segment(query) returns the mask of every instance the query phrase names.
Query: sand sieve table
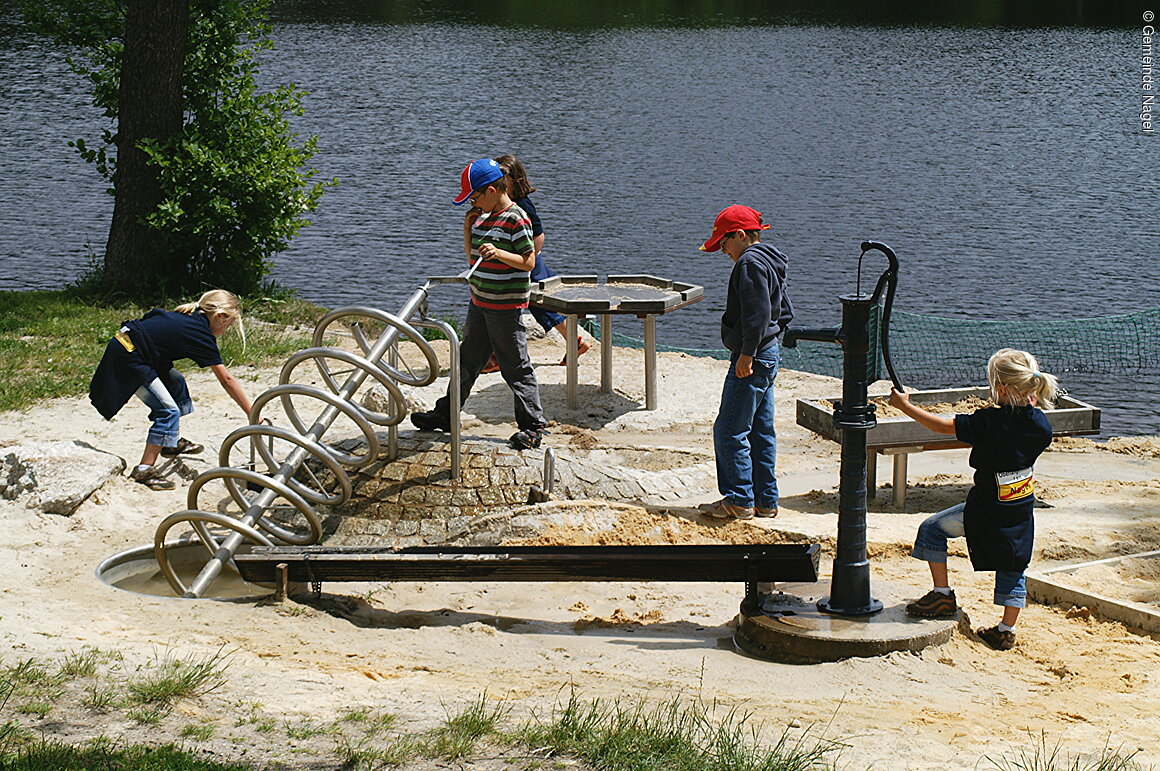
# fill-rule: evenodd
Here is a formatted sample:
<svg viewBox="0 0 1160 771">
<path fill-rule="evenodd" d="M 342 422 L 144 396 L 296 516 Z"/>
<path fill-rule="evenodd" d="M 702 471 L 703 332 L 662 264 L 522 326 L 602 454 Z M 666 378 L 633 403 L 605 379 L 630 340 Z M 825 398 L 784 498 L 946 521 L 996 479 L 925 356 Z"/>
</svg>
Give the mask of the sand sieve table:
<svg viewBox="0 0 1160 771">
<path fill-rule="evenodd" d="M 568 409 L 578 409 L 578 362 L 577 325 L 580 318 L 598 314 L 601 320 L 601 370 L 600 393 L 612 393 L 612 315 L 635 315 L 644 321 L 644 341 L 646 410 L 656 409 L 656 317 L 700 301 L 703 297 L 703 287 L 648 275 L 608 276 L 606 283 L 600 284 L 598 276 L 555 276 L 532 285 L 531 304 L 565 315 L 567 352 L 566 391 Z"/>
</svg>

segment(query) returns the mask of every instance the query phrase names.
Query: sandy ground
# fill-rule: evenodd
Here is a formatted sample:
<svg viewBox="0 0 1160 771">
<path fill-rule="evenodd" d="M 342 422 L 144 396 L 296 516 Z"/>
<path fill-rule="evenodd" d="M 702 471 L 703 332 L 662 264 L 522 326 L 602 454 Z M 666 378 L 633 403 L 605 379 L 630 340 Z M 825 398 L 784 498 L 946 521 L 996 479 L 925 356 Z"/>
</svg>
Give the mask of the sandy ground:
<svg viewBox="0 0 1160 771">
<path fill-rule="evenodd" d="M 129 666 L 163 656 L 231 652 L 228 684 L 182 708 L 180 719 L 220 726 L 203 750 L 221 757 L 298 763 L 301 743 L 252 733 L 237 716 L 248 710 L 284 722 L 325 721 L 357 707 L 396 713 L 407 730 L 432 726 L 485 691 L 522 714 L 556 704 L 572 687 L 580 697 L 667 700 L 680 695 L 743 710 L 775 737 L 783 731 L 846 742 L 837 762 L 843 768 L 975 768 L 985 757 L 1046 740 L 1076 754 L 1111 746 L 1145 763 L 1160 764 L 1160 640 L 1062 608 L 1032 606 L 1023 614 L 1016 650 L 996 653 L 966 633 L 925 652 L 813 665 L 785 665 L 749 658 L 733 648 L 731 628 L 743 587 L 729 584 L 527 584 L 327 585 L 323 599 L 302 605 L 168 599 L 114 590 L 94 578 L 96 564 L 120 550 L 150 543 L 159 520 L 185 507 L 186 479 L 172 492 L 153 492 L 122 477 L 110 480 L 70 517 L 39 513 L 20 501 L 0 501 L 0 564 L 0 636 L 5 664 L 32 657 L 50 660 L 89 646 L 121 652 Z M 1036 567 L 1160 548 L 1160 440 L 1145 437 L 1108 448 L 1084 439 L 1062 442 L 1042 458 L 1037 470 L 1049 508 L 1039 509 Z M 658 411 L 643 411 L 642 352 L 616 350 L 614 394 L 598 395 L 599 350 L 581 359 L 581 410 L 567 411 L 559 338 L 533 343 L 546 411 L 556 422 L 583 428 L 606 446 L 673 447 L 711 452 L 710 432 L 725 363 L 677 354 L 661 354 Z M 837 395 L 837 385 L 827 378 L 785 371 L 778 377 L 780 517 L 757 523 L 778 540 L 808 538 L 830 546 L 836 530 L 838 448 L 794 424 L 794 399 Z M 926 590 L 925 567 L 905 556 L 916 526 L 926 515 L 962 498 L 970 482 L 964 450 L 912 455 L 907 505 L 896 512 L 885 495 L 872 502 L 869 523 L 874 579 L 916 595 Z M 104 423 L 84 398 L 52 400 L 21 412 L 0 414 L 0 445 L 39 440 L 81 441 L 135 463 L 146 423 L 144 407 L 133 403 L 112 423 Z M 189 380 L 198 410 L 183 422 L 183 434 L 215 448 L 243 419 L 209 374 L 193 371 Z M 19 718 L 45 735 L 76 739 L 98 733 L 140 742 L 163 730 L 74 710 L 66 714 Z M 512 432 L 510 394 L 497 375 L 488 375 L 469 404 L 468 434 L 505 437 Z M 961 602 L 976 627 L 998 617 L 990 598 L 990 574 L 973 574 L 961 556 L 950 563 Z M 237 369 L 251 395 L 276 382 L 277 370 Z M 168 470 L 188 476 L 210 466 L 209 453 Z M 690 506 L 716 497 L 710 488 L 670 514 L 696 521 Z M 576 434 L 562 426 L 548 441 L 566 447 Z M 414 395 L 429 404 L 442 390 L 442 381 Z M 816 595 L 829 594 L 826 565 Z M 1076 395 L 1099 405 L 1099 394 Z M 891 477 L 885 460 L 878 480 Z"/>
</svg>

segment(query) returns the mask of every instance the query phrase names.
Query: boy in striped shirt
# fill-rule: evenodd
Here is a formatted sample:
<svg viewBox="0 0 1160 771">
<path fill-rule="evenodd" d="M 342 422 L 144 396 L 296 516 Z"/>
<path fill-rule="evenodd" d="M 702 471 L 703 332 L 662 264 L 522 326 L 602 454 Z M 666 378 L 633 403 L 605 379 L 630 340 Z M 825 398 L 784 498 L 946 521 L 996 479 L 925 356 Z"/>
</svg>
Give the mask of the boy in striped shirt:
<svg viewBox="0 0 1160 771">
<path fill-rule="evenodd" d="M 522 310 L 528 306 L 531 268 L 536 264 L 531 223 L 526 213 L 511 201 L 504 172 L 493 159 L 480 159 L 469 164 L 462 173 L 460 194 L 453 202 L 459 206 L 470 199 L 471 206 L 464 219 L 464 250 L 471 264 L 480 263 L 469 280 L 471 295 L 461 346 L 460 398 L 465 403 L 478 376 L 494 351 L 503 378 L 513 392 L 516 422 L 519 429 L 508 441 L 515 449 L 522 450 L 540 446 L 546 425 L 540 401 L 538 385 L 526 345 L 526 335 L 521 319 Z M 432 411 L 412 413 L 411 420 L 418 429 L 450 431 L 450 393 L 439 399 Z"/>
</svg>

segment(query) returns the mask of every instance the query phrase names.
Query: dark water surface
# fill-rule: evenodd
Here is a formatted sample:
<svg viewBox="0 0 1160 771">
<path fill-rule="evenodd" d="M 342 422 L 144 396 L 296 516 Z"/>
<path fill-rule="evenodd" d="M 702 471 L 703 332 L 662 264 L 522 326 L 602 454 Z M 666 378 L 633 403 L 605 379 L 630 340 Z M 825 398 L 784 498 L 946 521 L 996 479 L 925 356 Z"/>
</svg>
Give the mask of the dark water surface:
<svg viewBox="0 0 1160 771">
<path fill-rule="evenodd" d="M 447 7 L 351 1 L 326 5 L 282 3 L 273 36 L 278 48 L 263 55 L 263 82 L 293 82 L 309 91 L 297 130 L 319 136 L 318 171 L 339 181 L 290 250 L 277 259 L 273 276 L 321 304 L 369 303 L 393 312 L 427 276 L 461 271 L 461 209 L 451 205 L 461 168 L 472 159 L 512 151 L 528 165 L 548 237 L 544 256 L 559 273 L 649 273 L 705 285 L 707 300 L 660 320 L 657 338 L 666 345 L 713 348 L 729 267 L 728 258 L 697 252 L 718 210 L 732 202 L 753 205 L 774 225 L 765 237 L 791 256 L 791 287 L 800 326 L 834 326 L 840 319 L 839 295 L 854 291 L 859 242 L 869 239 L 890 243 L 902 261 L 897 309 L 941 316 L 1036 322 L 1122 314 L 1160 306 L 1157 138 L 1140 132 L 1140 16 L 1118 27 L 1085 26 L 969 26 L 970 19 L 937 25 L 893 26 L 758 23 L 573 25 L 567 28 L 484 25 L 475 11 L 457 24 Z M 0 26 L 0 290 L 51 287 L 73 279 L 103 245 L 112 204 L 97 176 L 64 145 L 72 137 L 96 137 L 105 125 L 58 48 Z M 1160 374 L 1062 375 L 1073 396 L 1105 408 L 1107 433 L 1160 433 Z M 465 300 L 461 289 L 440 288 L 431 301 L 437 315 L 458 316 Z M 882 263 L 866 267 L 862 286 L 872 285 Z M 631 320 L 618 330 L 640 334 Z"/>
</svg>

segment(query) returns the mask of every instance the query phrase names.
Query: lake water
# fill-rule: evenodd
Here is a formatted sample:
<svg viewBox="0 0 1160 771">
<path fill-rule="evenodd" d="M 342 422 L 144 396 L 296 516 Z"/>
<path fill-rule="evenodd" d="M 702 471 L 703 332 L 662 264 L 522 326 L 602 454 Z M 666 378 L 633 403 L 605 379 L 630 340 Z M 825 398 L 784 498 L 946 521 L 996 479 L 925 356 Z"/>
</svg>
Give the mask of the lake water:
<svg viewBox="0 0 1160 771">
<path fill-rule="evenodd" d="M 454 13 L 468 5 L 350 2 L 281 4 L 261 75 L 265 83 L 294 82 L 309 92 L 296 130 L 320 136 L 314 167 L 340 183 L 325 195 L 312 223 L 276 261 L 273 277 L 323 305 L 363 303 L 394 311 L 427 276 L 460 272 L 461 209 L 451 205 L 461 168 L 472 159 L 511 151 L 527 163 L 548 237 L 544 257 L 560 273 L 648 273 L 705 285 L 706 300 L 659 321 L 661 344 L 715 349 L 729 260 L 697 251 L 721 207 L 740 201 L 761 210 L 774 227 L 764 236 L 789 255 L 798 326 L 836 326 L 841 318 L 837 296 L 855 291 L 858 243 L 869 238 L 892 245 L 902 262 L 896 309 L 949 317 L 1036 322 L 1115 315 L 1160 306 L 1156 171 L 1160 143 L 1139 128 L 1141 27 L 1135 19 L 1111 27 L 920 24 L 886 25 L 738 18 L 634 20 L 630 14 L 603 21 L 521 26 L 509 15 L 495 25 Z M 65 144 L 70 138 L 97 136 L 106 123 L 89 104 L 84 83 L 68 72 L 64 51 L 20 32 L 9 16 L 0 33 L 0 290 L 54 287 L 73 279 L 103 245 L 112 204 L 99 179 Z M 1160 433 L 1160 373 L 1061 375 L 1073 395 L 1105 409 L 1105 433 Z M 436 315 L 460 315 L 464 292 L 447 286 L 432 296 Z M 883 263 L 864 267 L 863 286 L 871 285 Z M 639 335 L 632 320 L 617 330 Z"/>
</svg>

